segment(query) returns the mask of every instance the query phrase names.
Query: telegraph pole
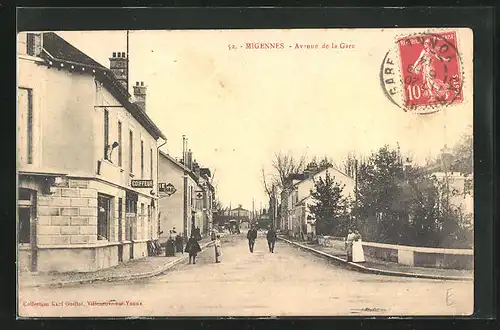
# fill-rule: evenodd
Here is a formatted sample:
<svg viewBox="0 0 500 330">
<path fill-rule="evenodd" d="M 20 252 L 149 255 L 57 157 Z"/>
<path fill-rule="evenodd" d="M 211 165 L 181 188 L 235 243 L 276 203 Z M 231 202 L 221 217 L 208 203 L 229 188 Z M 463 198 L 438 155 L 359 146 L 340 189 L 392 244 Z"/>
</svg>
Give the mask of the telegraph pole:
<svg viewBox="0 0 500 330">
<path fill-rule="evenodd" d="M 186 167 L 186 149 L 187 139 L 184 134 L 183 137 L 183 172 L 184 188 L 183 193 L 184 197 L 184 201 L 183 206 L 184 210 L 183 214 L 184 235 L 187 239 L 188 236 L 188 209 L 187 205 L 188 193 L 187 184 L 188 186 L 188 181 Z"/>
</svg>

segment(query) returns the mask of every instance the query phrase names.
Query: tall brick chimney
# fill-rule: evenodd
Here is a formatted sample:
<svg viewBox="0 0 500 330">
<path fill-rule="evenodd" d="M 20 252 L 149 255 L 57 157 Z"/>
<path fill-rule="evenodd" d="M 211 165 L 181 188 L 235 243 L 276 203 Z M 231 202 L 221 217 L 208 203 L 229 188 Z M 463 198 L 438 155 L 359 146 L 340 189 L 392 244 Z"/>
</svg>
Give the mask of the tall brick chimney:
<svg viewBox="0 0 500 330">
<path fill-rule="evenodd" d="M 144 111 L 146 111 L 146 94 L 147 86 L 145 86 L 143 81 L 139 82 L 136 82 L 136 86 L 133 86 L 134 91 L 133 92 L 135 100 L 135 104 L 136 104 Z"/>
<path fill-rule="evenodd" d="M 127 83 L 127 64 L 128 66 L 127 58 L 125 52 L 114 52 L 113 51 L 112 56 L 109 60 L 110 60 L 110 69 L 117 79 L 125 88 L 126 89 L 128 88 Z"/>
</svg>

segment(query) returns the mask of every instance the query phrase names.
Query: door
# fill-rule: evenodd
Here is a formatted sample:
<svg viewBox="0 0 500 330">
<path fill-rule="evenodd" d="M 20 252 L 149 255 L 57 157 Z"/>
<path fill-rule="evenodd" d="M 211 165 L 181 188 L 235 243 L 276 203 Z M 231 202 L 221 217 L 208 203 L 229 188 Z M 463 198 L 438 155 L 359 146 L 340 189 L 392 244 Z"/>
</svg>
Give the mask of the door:
<svg viewBox="0 0 500 330">
<path fill-rule="evenodd" d="M 19 188 L 18 213 L 18 224 L 17 228 L 19 257 L 21 257 L 24 268 L 33 272 L 37 271 L 37 255 L 36 232 L 36 193 L 34 190 Z"/>
<path fill-rule="evenodd" d="M 118 262 L 123 262 L 123 245 L 122 243 L 123 239 L 122 232 L 122 221 L 123 223 L 122 216 L 122 198 L 118 198 L 118 239 L 121 244 L 118 247 Z"/>
</svg>

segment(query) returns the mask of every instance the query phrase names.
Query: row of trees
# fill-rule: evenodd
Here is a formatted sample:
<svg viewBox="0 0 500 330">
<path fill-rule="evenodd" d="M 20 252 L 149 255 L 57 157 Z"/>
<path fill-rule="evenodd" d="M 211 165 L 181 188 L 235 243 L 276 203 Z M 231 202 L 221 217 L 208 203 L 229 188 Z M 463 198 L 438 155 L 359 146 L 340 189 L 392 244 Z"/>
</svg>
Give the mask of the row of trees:
<svg viewBox="0 0 500 330">
<path fill-rule="evenodd" d="M 316 219 L 316 233 L 337 236 L 345 236 L 349 227 L 357 226 L 365 240 L 386 243 L 433 247 L 470 248 L 473 243 L 472 214 L 468 214 L 460 204 L 454 203 L 457 199 L 472 195 L 472 177 L 465 178 L 463 189 L 454 188 L 453 178 L 449 172 L 459 172 L 467 175 L 472 174 L 472 130 L 469 130 L 455 147 L 434 159 L 430 159 L 425 166 L 410 166 L 401 154 L 399 147 L 393 148 L 387 145 L 363 160 L 351 152 L 338 169 L 352 177 L 356 177 L 356 189 L 354 198 L 347 198 L 343 187 L 328 171 L 325 177 L 317 180 L 311 193 L 316 204 L 309 207 Z M 431 172 L 445 172 L 444 178 L 433 177 Z"/>
</svg>

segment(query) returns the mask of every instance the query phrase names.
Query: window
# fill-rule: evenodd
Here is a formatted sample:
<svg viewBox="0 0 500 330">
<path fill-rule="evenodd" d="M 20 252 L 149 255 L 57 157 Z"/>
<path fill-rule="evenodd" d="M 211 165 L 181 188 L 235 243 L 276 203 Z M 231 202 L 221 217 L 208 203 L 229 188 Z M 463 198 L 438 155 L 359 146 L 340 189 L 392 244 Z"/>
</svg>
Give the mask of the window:
<svg viewBox="0 0 500 330">
<path fill-rule="evenodd" d="M 33 94 L 32 89 L 23 88 L 19 88 L 18 92 L 18 149 L 19 159 L 21 163 L 33 164 Z"/>
<path fill-rule="evenodd" d="M 130 129 L 129 134 L 129 170 L 132 175 L 133 172 L 133 133 Z"/>
<path fill-rule="evenodd" d="M 100 240 L 105 240 L 109 239 L 109 227 L 111 204 L 111 200 L 109 197 L 99 194 L 98 195 L 98 204 L 97 239 Z"/>
<path fill-rule="evenodd" d="M 144 141 L 141 140 L 140 150 L 141 156 L 141 178 L 144 178 Z"/>
<path fill-rule="evenodd" d="M 152 181 L 153 179 L 153 150 L 151 147 L 150 152 L 150 177 Z"/>
<path fill-rule="evenodd" d="M 110 146 L 109 145 L 109 113 L 107 109 L 104 109 L 104 159 L 105 159 L 109 160 L 109 156 L 108 158 Z"/>
<path fill-rule="evenodd" d="M 122 167 L 122 124 L 119 120 L 118 122 L 118 144 L 119 142 L 118 149 L 118 166 Z"/>
</svg>

